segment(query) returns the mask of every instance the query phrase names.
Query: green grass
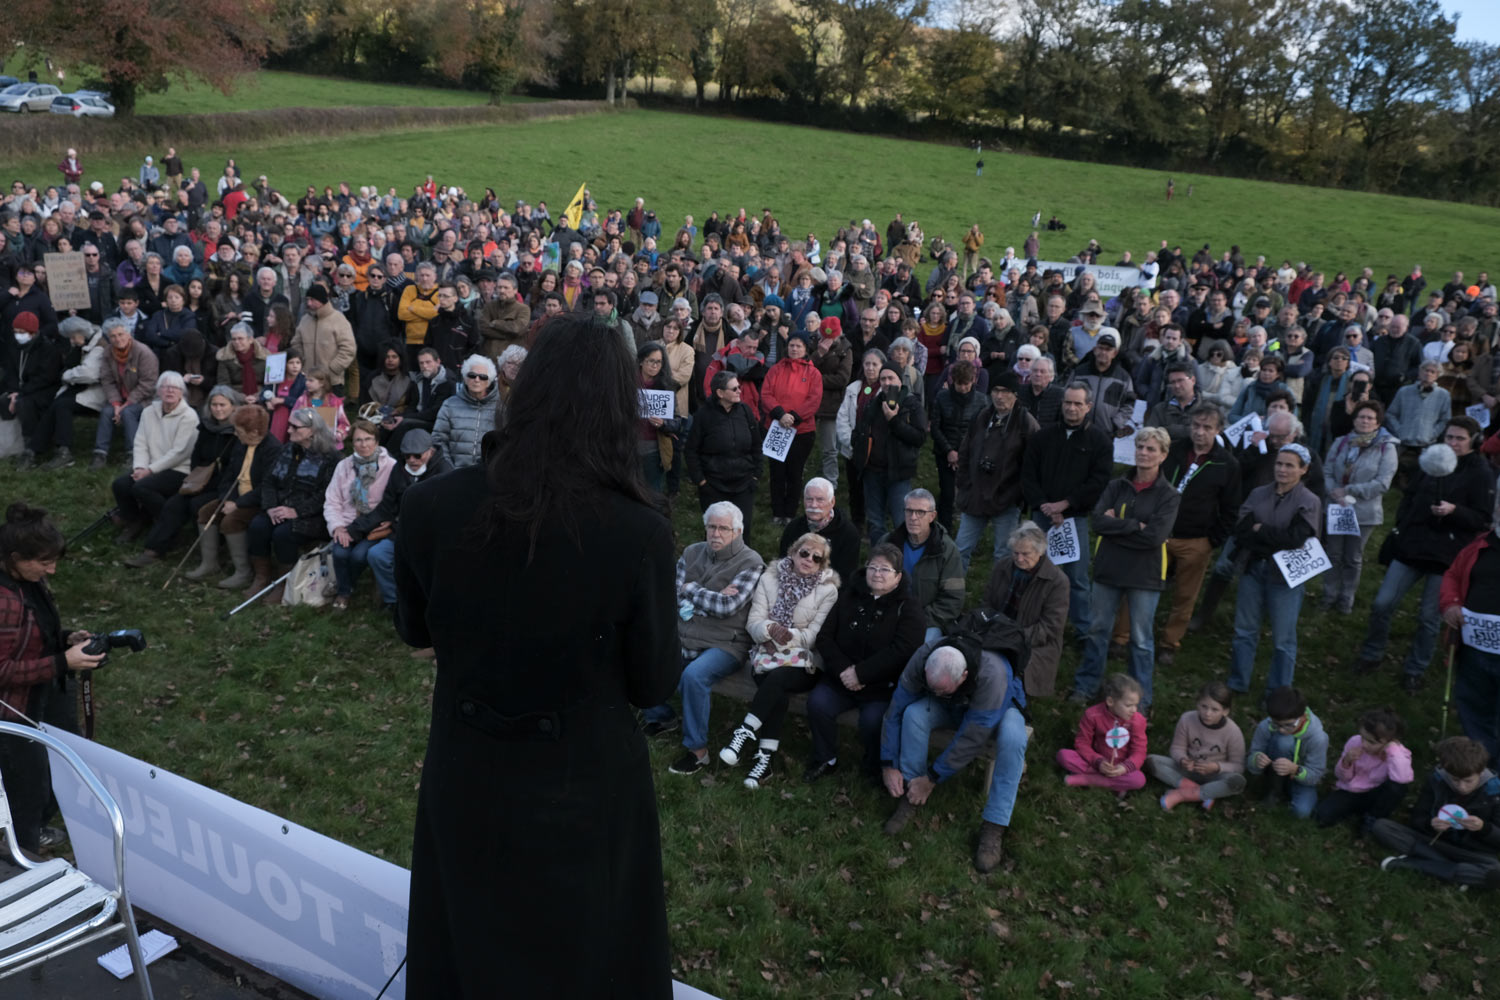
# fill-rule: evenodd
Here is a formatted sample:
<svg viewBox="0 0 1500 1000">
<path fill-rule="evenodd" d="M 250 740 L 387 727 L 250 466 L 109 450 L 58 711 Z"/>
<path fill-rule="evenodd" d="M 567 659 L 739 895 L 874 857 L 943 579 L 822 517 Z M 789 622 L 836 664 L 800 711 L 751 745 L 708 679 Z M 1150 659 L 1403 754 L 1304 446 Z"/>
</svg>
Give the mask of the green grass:
<svg viewBox="0 0 1500 1000">
<path fill-rule="evenodd" d="M 879 832 L 891 800 L 843 772 L 811 788 L 796 779 L 810 742 L 800 716 L 787 727 L 782 779 L 753 794 L 721 767 L 689 779 L 665 771 L 680 749 L 672 740 L 653 745 L 677 977 L 723 997 L 973 997 L 1023 994 L 1118 997 L 1273 996 L 1398 998 L 1492 992 L 1494 897 L 1464 894 L 1410 875 L 1379 873 L 1380 848 L 1245 799 L 1225 800 L 1209 815 L 1190 806 L 1162 814 L 1154 784 L 1122 805 L 1103 792 L 1064 790 L 1051 755 L 1070 740 L 1077 712 L 1049 699 L 1032 706 L 1036 732 L 1000 872 L 978 877 L 969 864 L 984 793 L 977 767 L 939 789 L 911 827 L 894 843 Z M 103 532 L 69 555 L 54 582 L 67 620 L 91 628 L 143 627 L 152 641 L 148 652 L 119 656 L 97 685 L 102 742 L 405 865 L 425 739 L 433 667 L 413 660 L 377 613 L 368 575 L 349 614 L 257 606 L 221 623 L 239 596 L 182 580 L 161 591 L 174 558 L 142 572 L 118 568 L 122 551 Z M 1324 615 L 1304 604 L 1298 679 L 1338 748 L 1365 707 L 1399 705 L 1421 774 L 1429 770 L 1440 724 L 1442 663 L 1420 697 L 1399 694 L 1394 671 L 1356 682 L 1345 672 L 1381 574 L 1371 565 L 1353 617 Z M 1213 629 L 1188 637 L 1175 667 L 1158 670 L 1152 749 L 1162 748 L 1200 683 L 1228 671 L 1228 608 Z M 106 507 L 106 473 L 17 474 L 1 472 L 8 494 L 46 505 L 71 535 Z M 702 536 L 694 502 L 684 494 L 674 522 L 683 543 Z M 1410 600 L 1395 615 L 1391 656 L 1403 655 L 1415 622 Z M 716 697 L 712 728 L 715 747 L 744 706 Z M 768 555 L 778 535 L 762 502 L 750 541 Z M 968 577 L 971 600 L 982 592 L 986 562 L 978 558 Z M 1247 736 L 1256 719 L 1252 705 L 1233 712 Z M 1063 691 L 1077 661 L 1070 645 L 1059 676 Z M 926 455 L 917 481 L 936 488 Z M 859 753 L 845 731 L 845 758 Z M 1262 641 L 1260 678 L 1270 655 Z"/>
<path fill-rule="evenodd" d="M 1474 252 L 1493 243 L 1500 209 L 1175 173 L 1178 197 L 1168 205 L 1162 195 L 1165 177 L 1159 172 L 987 152 L 985 177 L 975 178 L 968 149 L 782 125 L 663 112 L 634 112 L 512 124 L 329 139 L 319 136 L 279 137 L 254 146 L 180 149 L 186 162 L 215 177 L 227 156 L 235 156 L 251 177 L 264 171 L 281 190 L 291 192 L 344 179 L 402 190 L 429 173 L 474 192 L 493 185 L 503 198 L 545 199 L 556 213 L 585 180 L 602 206 L 626 206 L 638 195 L 658 212 L 669 234 L 689 212 L 701 222 L 710 211 L 758 213 L 770 205 L 794 239 L 816 230 L 825 243 L 834 227 L 868 215 L 882 231 L 898 208 L 927 231 L 956 242 L 975 220 L 987 234 L 986 253 L 1024 242 L 1033 212 L 1056 213 L 1070 225 L 1066 234 L 1041 233 L 1043 258 L 1064 259 L 1094 237 L 1102 243 L 1107 263 L 1129 248 L 1139 260 L 1163 239 L 1191 250 L 1206 242 L 1221 250 L 1237 242 L 1247 256 L 1310 261 L 1330 274 L 1371 266 L 1379 279 L 1419 263 L 1441 283 L 1454 268 L 1472 274 L 1491 265 Z M 2 158 L 11 175 L 56 182 L 55 150 Z M 89 157 L 89 176 L 113 179 L 137 169 L 138 155 Z M 276 78 L 358 89 L 372 86 L 277 74 Z"/>
<path fill-rule="evenodd" d="M 265 70 L 245 76 L 227 96 L 206 83 L 174 80 L 166 92 L 140 95 L 137 112 L 143 115 L 199 114 L 294 107 L 382 106 L 416 106 L 431 107 L 487 104 L 488 95 L 474 91 L 370 82 L 279 71 Z"/>
</svg>

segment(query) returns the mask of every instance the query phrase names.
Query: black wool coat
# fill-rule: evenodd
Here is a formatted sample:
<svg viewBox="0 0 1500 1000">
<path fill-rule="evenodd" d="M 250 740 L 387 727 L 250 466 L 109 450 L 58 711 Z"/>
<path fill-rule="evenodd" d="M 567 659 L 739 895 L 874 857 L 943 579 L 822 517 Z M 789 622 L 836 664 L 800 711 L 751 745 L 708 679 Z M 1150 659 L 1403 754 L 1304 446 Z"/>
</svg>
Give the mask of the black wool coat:
<svg viewBox="0 0 1500 1000">
<path fill-rule="evenodd" d="M 680 673 L 673 548 L 668 522 L 652 510 L 603 488 L 588 509 L 578 511 L 576 539 L 557 519 L 542 525 L 531 560 L 527 530 L 516 522 L 502 521 L 487 540 L 470 527 L 490 498 L 484 465 L 475 465 L 414 485 L 403 497 L 396 543 L 399 631 L 406 643 L 435 647 L 437 668 L 429 742 L 418 799 L 411 877 L 407 996 L 439 998 L 535 997 L 670 998 L 672 991 L 657 812 L 647 747 L 631 707 L 659 704 L 675 689 Z"/>
</svg>

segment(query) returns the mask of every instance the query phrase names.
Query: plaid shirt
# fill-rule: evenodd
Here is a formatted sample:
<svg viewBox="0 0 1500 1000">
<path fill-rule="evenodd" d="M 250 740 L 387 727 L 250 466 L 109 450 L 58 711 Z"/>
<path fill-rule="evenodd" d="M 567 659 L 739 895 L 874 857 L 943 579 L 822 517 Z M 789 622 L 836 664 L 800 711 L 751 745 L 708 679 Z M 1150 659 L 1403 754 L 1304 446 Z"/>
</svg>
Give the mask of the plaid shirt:
<svg viewBox="0 0 1500 1000">
<path fill-rule="evenodd" d="M 696 612 L 712 617 L 723 618 L 732 615 L 749 601 L 763 568 L 759 566 L 742 571 L 731 582 L 730 586 L 738 591 L 732 595 L 704 588 L 697 583 L 686 581 L 686 562 L 679 557 L 676 575 L 676 590 L 679 600 L 685 599 L 691 602 Z"/>
</svg>

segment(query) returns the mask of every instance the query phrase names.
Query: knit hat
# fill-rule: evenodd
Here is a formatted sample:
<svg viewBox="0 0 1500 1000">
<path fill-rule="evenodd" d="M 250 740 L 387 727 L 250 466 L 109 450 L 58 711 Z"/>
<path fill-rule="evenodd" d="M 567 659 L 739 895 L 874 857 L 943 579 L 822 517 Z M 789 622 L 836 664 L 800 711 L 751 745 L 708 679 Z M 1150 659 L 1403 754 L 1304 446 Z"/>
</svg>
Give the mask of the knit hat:
<svg viewBox="0 0 1500 1000">
<path fill-rule="evenodd" d="M 28 332 L 35 335 L 39 330 L 39 317 L 32 311 L 23 311 L 16 314 L 12 322 L 13 330 Z"/>
<path fill-rule="evenodd" d="M 778 295 L 774 293 L 765 297 L 763 304 L 766 307 L 774 306 L 783 310 L 786 308 L 784 300 Z"/>
<path fill-rule="evenodd" d="M 1006 370 L 997 374 L 991 381 L 988 389 L 992 393 L 998 390 L 1004 390 L 1013 393 L 1019 392 L 1020 380 L 1013 370 Z"/>
<path fill-rule="evenodd" d="M 842 335 L 842 326 L 839 317 L 824 317 L 820 324 L 820 329 L 823 335 L 831 338 Z"/>
<path fill-rule="evenodd" d="M 882 365 L 881 372 L 882 376 L 887 370 L 895 374 L 904 381 L 903 373 L 894 364 L 888 361 Z"/>
<path fill-rule="evenodd" d="M 329 300 L 329 292 L 325 285 L 315 283 L 310 285 L 305 294 L 305 298 L 309 301 L 317 301 L 326 304 Z"/>
</svg>

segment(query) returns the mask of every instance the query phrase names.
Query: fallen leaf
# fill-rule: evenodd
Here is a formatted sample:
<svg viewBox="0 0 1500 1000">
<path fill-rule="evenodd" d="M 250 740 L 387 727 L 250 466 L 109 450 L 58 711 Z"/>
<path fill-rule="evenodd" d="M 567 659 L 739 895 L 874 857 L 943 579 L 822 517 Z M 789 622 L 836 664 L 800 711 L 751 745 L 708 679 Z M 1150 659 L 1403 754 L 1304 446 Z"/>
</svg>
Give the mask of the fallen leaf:
<svg viewBox="0 0 1500 1000">
<path fill-rule="evenodd" d="M 1160 909 L 1165 910 L 1168 906 L 1168 900 L 1166 896 L 1159 894 L 1155 896 L 1155 900 Z"/>
<path fill-rule="evenodd" d="M 1425 993 L 1431 993 L 1441 984 L 1441 978 L 1434 973 L 1429 972 L 1420 977 L 1418 981 L 1419 988 Z"/>
</svg>

